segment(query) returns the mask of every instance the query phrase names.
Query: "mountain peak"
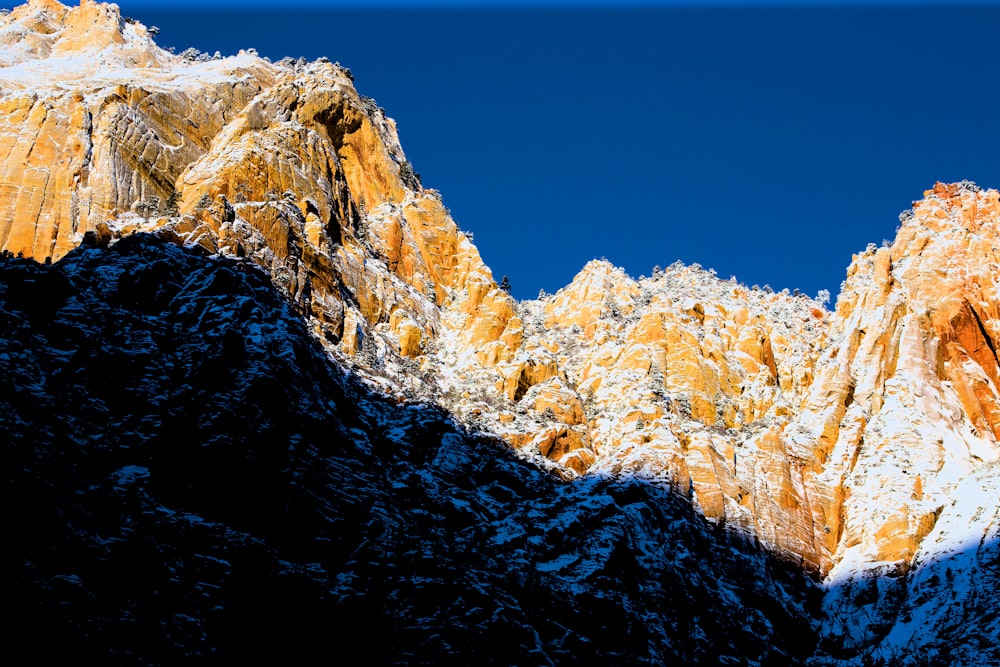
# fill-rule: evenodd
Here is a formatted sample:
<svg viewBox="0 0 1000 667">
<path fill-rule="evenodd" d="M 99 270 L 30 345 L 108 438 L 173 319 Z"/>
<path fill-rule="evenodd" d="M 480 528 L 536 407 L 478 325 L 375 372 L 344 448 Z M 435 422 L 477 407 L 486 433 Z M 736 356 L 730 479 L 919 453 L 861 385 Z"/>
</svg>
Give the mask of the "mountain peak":
<svg viewBox="0 0 1000 667">
<path fill-rule="evenodd" d="M 74 56 L 102 51 L 105 59 L 127 66 L 146 67 L 164 62 L 165 53 L 153 45 L 145 27 L 137 23 L 123 21 L 117 5 L 84 0 L 77 7 L 68 7 L 55 0 L 33 0 L 26 5 L 18 7 L 0 19 L 0 57 L 4 66 L 9 67 L 23 63 L 53 60 L 52 72 L 58 67 L 66 67 Z"/>
</svg>

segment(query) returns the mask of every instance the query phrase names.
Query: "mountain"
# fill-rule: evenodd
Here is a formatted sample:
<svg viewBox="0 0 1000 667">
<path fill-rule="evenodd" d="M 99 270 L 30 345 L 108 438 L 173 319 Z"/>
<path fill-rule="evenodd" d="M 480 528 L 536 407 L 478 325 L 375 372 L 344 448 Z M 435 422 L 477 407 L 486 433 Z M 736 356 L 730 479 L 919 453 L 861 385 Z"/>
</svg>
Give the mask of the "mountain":
<svg viewBox="0 0 1000 667">
<path fill-rule="evenodd" d="M 13 593 L 6 602 L 8 645 L 21 661 L 157 662 L 230 660 L 311 662 L 338 656 L 386 664 L 461 662 L 564 664 L 588 657 L 615 664 L 1000 664 L 998 578 L 1000 315 L 997 288 L 1000 193 L 965 183 L 936 185 L 904 214 L 894 243 L 855 254 L 833 312 L 822 299 L 752 287 L 679 263 L 636 280 L 605 261 L 592 261 L 560 292 L 518 303 L 500 286 L 434 191 L 423 188 L 385 111 L 356 91 L 350 71 L 334 62 L 164 52 L 143 25 L 121 17 L 116 5 L 33 0 L 0 18 L 0 189 L 0 300 L 6 517 L 16 547 L 5 555 Z"/>
<path fill-rule="evenodd" d="M 500 440 L 467 430 L 439 408 L 425 403 L 397 403 L 329 359 L 292 304 L 249 262 L 213 257 L 138 233 L 107 248 L 80 247 L 51 267 L 9 258 L 1 270 L 4 373 L 2 425 L 11 438 L 3 447 L 7 573 L 17 573 L 3 600 L 8 664 L 316 663 L 435 664 L 566 664 L 585 654 L 630 664 L 657 664 L 666 659 L 714 662 L 746 655 L 777 666 L 806 656 L 815 638 L 805 606 L 817 607 L 818 595 L 799 570 L 705 523 L 682 497 L 647 482 L 590 476 L 572 484 L 519 459 Z"/>
</svg>

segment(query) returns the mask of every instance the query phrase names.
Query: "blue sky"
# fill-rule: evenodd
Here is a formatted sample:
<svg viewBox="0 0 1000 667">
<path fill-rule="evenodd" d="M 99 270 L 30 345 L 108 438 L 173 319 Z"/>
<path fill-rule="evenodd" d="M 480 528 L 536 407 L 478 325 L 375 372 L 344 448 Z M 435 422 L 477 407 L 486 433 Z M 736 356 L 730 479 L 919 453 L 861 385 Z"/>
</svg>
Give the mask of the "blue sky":
<svg viewBox="0 0 1000 667">
<path fill-rule="evenodd" d="M 213 11 L 173 10 L 148 2 L 121 2 L 123 13 L 160 27 L 160 44 L 230 53 L 252 46 L 271 58 L 327 56 L 352 68 L 359 92 L 375 98 L 398 123 L 403 146 L 426 186 L 439 189 L 461 227 L 470 231 L 496 276 L 508 275 L 520 299 L 562 287 L 589 259 L 605 257 L 637 276 L 677 260 L 697 262 L 748 284 L 837 292 L 852 253 L 894 236 L 898 214 L 936 181 L 974 180 L 985 186 L 1000 186 L 1000 98 L 997 6 L 901 5 L 830 7 L 807 2 L 749 6 L 678 7 L 676 2 L 654 7 L 588 7 L 578 1 L 544 9 L 506 8 L 371 9 L 331 8 L 334 3 L 239 3 L 240 10 L 219 2 Z"/>
<path fill-rule="evenodd" d="M 879 6 L 883 7 L 958 4 L 968 6 L 997 4 L 995 0 L 967 0 L 957 3 L 946 3 L 941 0 L 882 0 L 875 2 L 868 0 L 524 0 L 290 0 L 280 3 L 269 0 L 174 0 L 167 2 L 160 0 L 136 0 L 127 4 L 131 7 L 158 7 L 165 8 L 170 6 L 199 7 L 272 8 L 276 6 L 302 8 L 349 8 L 362 9 L 385 8 L 393 9 L 486 8 L 516 8 L 520 9 L 563 8 L 573 9 L 598 7 L 609 8 L 631 8 L 642 7 L 665 8 L 692 7 L 810 7 Z"/>
</svg>

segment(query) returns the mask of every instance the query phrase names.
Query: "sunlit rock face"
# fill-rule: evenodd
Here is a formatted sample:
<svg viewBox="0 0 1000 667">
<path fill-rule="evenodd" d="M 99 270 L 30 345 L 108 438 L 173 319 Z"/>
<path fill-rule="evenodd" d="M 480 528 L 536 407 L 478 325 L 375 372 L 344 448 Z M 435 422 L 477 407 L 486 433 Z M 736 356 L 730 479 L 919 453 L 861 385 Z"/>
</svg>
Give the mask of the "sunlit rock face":
<svg viewBox="0 0 1000 667">
<path fill-rule="evenodd" d="M 906 215 L 893 245 L 856 254 L 834 312 L 808 296 L 750 288 L 697 267 L 674 265 L 637 280 L 604 261 L 592 261 L 560 292 L 519 303 L 499 287 L 469 237 L 459 229 L 436 191 L 424 189 L 400 146 L 394 123 L 373 101 L 357 94 L 349 70 L 330 62 L 267 61 L 248 51 L 228 58 L 169 53 L 157 47 L 144 26 L 122 19 L 116 7 L 86 1 L 71 9 L 51 0 L 36 0 L 0 18 L 0 248 L 40 260 L 59 259 L 90 235 L 100 245 L 142 230 L 261 266 L 294 303 L 332 356 L 356 369 L 389 395 L 432 399 L 469 424 L 500 435 L 519 453 L 568 478 L 590 474 L 640 477 L 686 494 L 703 514 L 833 579 L 888 566 L 906 568 L 950 544 L 984 536 L 979 527 L 948 518 L 963 478 L 993 474 L 1000 423 L 997 351 L 998 193 L 964 185 L 938 185 Z"/>
<path fill-rule="evenodd" d="M 839 514 L 830 529 L 837 536 L 828 579 L 833 587 L 825 606 L 829 621 L 824 628 L 833 643 L 877 644 L 876 655 L 891 661 L 918 645 L 941 664 L 979 664 L 984 658 L 962 641 L 943 641 L 941 628 L 973 623 L 992 637 L 998 631 L 996 618 L 986 613 L 977 593 L 996 590 L 997 513 L 1000 506 L 1000 470 L 997 465 L 997 282 L 1000 193 L 967 184 L 936 185 L 904 215 L 893 245 L 856 254 L 837 305 L 830 344 L 817 367 L 815 385 L 799 421 L 814 438 L 825 465 L 814 481 L 816 489 Z M 892 586 L 875 580 L 891 574 Z"/>
<path fill-rule="evenodd" d="M 817 371 L 817 378 L 800 422 L 815 438 L 824 466 L 816 487 L 829 489 L 842 518 L 830 527 L 838 534 L 836 559 L 851 562 L 897 561 L 908 563 L 922 550 L 932 548 L 922 542 L 951 507 L 962 478 L 997 461 L 997 359 L 995 347 L 998 331 L 996 282 L 997 278 L 998 193 L 969 186 L 939 184 L 905 215 L 893 246 L 870 250 L 855 257 L 837 305 L 835 331 Z"/>
<path fill-rule="evenodd" d="M 557 420 L 580 433 L 571 452 L 555 450 L 564 464 L 593 460 L 588 470 L 665 479 L 690 495 L 706 515 L 749 533 L 823 573 L 912 563 L 943 512 L 947 512 L 961 479 L 997 459 L 997 245 L 998 194 L 969 185 L 938 185 L 906 214 L 892 247 L 870 248 L 854 257 L 834 313 L 807 297 L 751 289 L 694 267 L 673 266 L 637 282 L 605 262 L 592 262 L 557 295 L 520 305 L 526 328 L 514 373 L 505 375 L 506 398 L 524 397 L 515 405 L 529 416 L 548 385 L 559 386 Z M 574 397 L 580 400 L 586 417 L 582 425 L 570 415 Z M 521 426 L 521 418 L 494 426 L 503 432 Z M 962 539 L 958 534 L 940 538 L 947 543 Z"/>
<path fill-rule="evenodd" d="M 155 231 L 172 239 L 256 262 L 297 302 L 331 349 L 350 357 L 365 352 L 366 365 L 398 369 L 398 361 L 419 359 L 444 327 L 456 332 L 454 345 L 462 358 L 498 340 L 517 345 L 516 335 L 503 336 L 514 313 L 514 301 L 498 287 L 473 246 L 450 217 L 436 192 L 422 189 L 396 138 L 394 123 L 371 100 L 358 96 L 348 70 L 328 62 L 285 61 L 273 64 L 248 51 L 226 59 L 194 53 L 174 55 L 155 46 L 146 27 L 122 19 L 116 7 L 85 2 L 76 9 L 41 0 L 18 8 L 0 20 L 0 85 L 3 89 L 0 146 L 4 166 L 0 178 L 0 247 L 16 254 L 57 261 L 91 232 L 105 240 L 138 231 Z M 490 347 L 496 359 L 512 357 L 511 344 Z"/>
</svg>

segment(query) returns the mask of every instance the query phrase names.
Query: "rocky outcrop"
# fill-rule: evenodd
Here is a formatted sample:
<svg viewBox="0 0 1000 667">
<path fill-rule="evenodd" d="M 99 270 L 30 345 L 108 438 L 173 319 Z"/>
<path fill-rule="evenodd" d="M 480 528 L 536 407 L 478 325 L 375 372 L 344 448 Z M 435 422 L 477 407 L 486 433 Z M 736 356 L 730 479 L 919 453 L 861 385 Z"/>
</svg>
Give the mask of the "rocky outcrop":
<svg viewBox="0 0 1000 667">
<path fill-rule="evenodd" d="M 837 327 L 833 345 L 819 365 L 813 390 L 800 421 L 815 439 L 821 470 L 817 486 L 839 511 L 829 526 L 838 535 L 837 558 L 851 562 L 911 561 L 955 493 L 960 480 L 997 459 L 996 427 L 997 359 L 993 349 L 997 328 L 995 280 L 998 194 L 969 185 L 938 185 L 906 215 L 892 247 L 873 248 L 855 257 L 837 307 Z"/>
<path fill-rule="evenodd" d="M 581 441 L 594 456 L 591 471 L 665 479 L 689 494 L 707 516 L 752 535 L 819 571 L 832 573 L 912 563 L 964 478 L 997 460 L 997 296 L 995 292 L 998 193 L 966 184 L 938 185 L 907 213 L 892 247 L 870 248 L 854 258 L 834 313 L 808 297 L 752 290 L 693 267 L 674 266 L 636 282 L 604 262 L 591 262 L 564 291 L 521 308 L 529 325 L 522 354 L 540 369 L 577 393 L 588 417 Z M 507 376 L 507 398 L 519 399 L 510 379 L 532 386 L 524 372 Z M 519 426 L 516 420 L 495 426 L 502 432 Z"/>
<path fill-rule="evenodd" d="M 348 356 L 360 353 L 366 338 L 377 356 L 412 359 L 436 335 L 443 318 L 463 334 L 462 343 L 471 350 L 499 337 L 513 313 L 513 301 L 496 286 L 477 252 L 452 221 L 436 193 L 422 189 L 398 143 L 393 122 L 370 101 L 356 94 L 348 70 L 330 63 L 268 62 L 249 53 L 223 59 L 195 53 L 177 57 L 156 47 L 143 26 L 122 20 L 115 6 L 89 3 L 71 9 L 51 0 L 38 0 L 9 13 L 0 23 L 4 125 L 0 126 L 0 150 L 7 171 L 0 175 L 0 247 L 16 254 L 55 261 L 105 224 L 115 236 L 146 230 L 257 262 L 299 303 L 326 341 Z"/>
<path fill-rule="evenodd" d="M 869 573 L 905 573 L 956 545 L 984 538 L 989 525 L 959 520 L 958 495 L 973 477 L 992 489 L 1000 434 L 1000 309 L 996 289 L 1000 194 L 967 184 L 937 185 L 905 214 L 895 242 L 854 256 L 835 309 L 804 295 L 751 288 L 695 266 L 674 265 L 637 280 L 604 261 L 592 261 L 559 293 L 519 303 L 497 285 L 470 238 L 458 228 L 437 192 L 423 188 L 400 146 L 394 123 L 375 102 L 357 94 L 349 70 L 330 62 L 267 61 L 248 51 L 229 58 L 161 51 L 142 25 L 122 20 L 115 7 L 86 1 L 72 9 L 51 0 L 35 0 L 0 18 L 0 248 L 43 261 L 57 260 L 82 242 L 102 246 L 140 232 L 261 266 L 298 309 L 329 354 L 399 401 L 416 397 L 436 402 L 471 427 L 498 434 L 521 455 L 568 479 L 589 475 L 639 479 L 686 496 L 704 516 L 849 589 Z M 998 505 L 985 489 L 977 498 L 983 517 Z"/>
</svg>

